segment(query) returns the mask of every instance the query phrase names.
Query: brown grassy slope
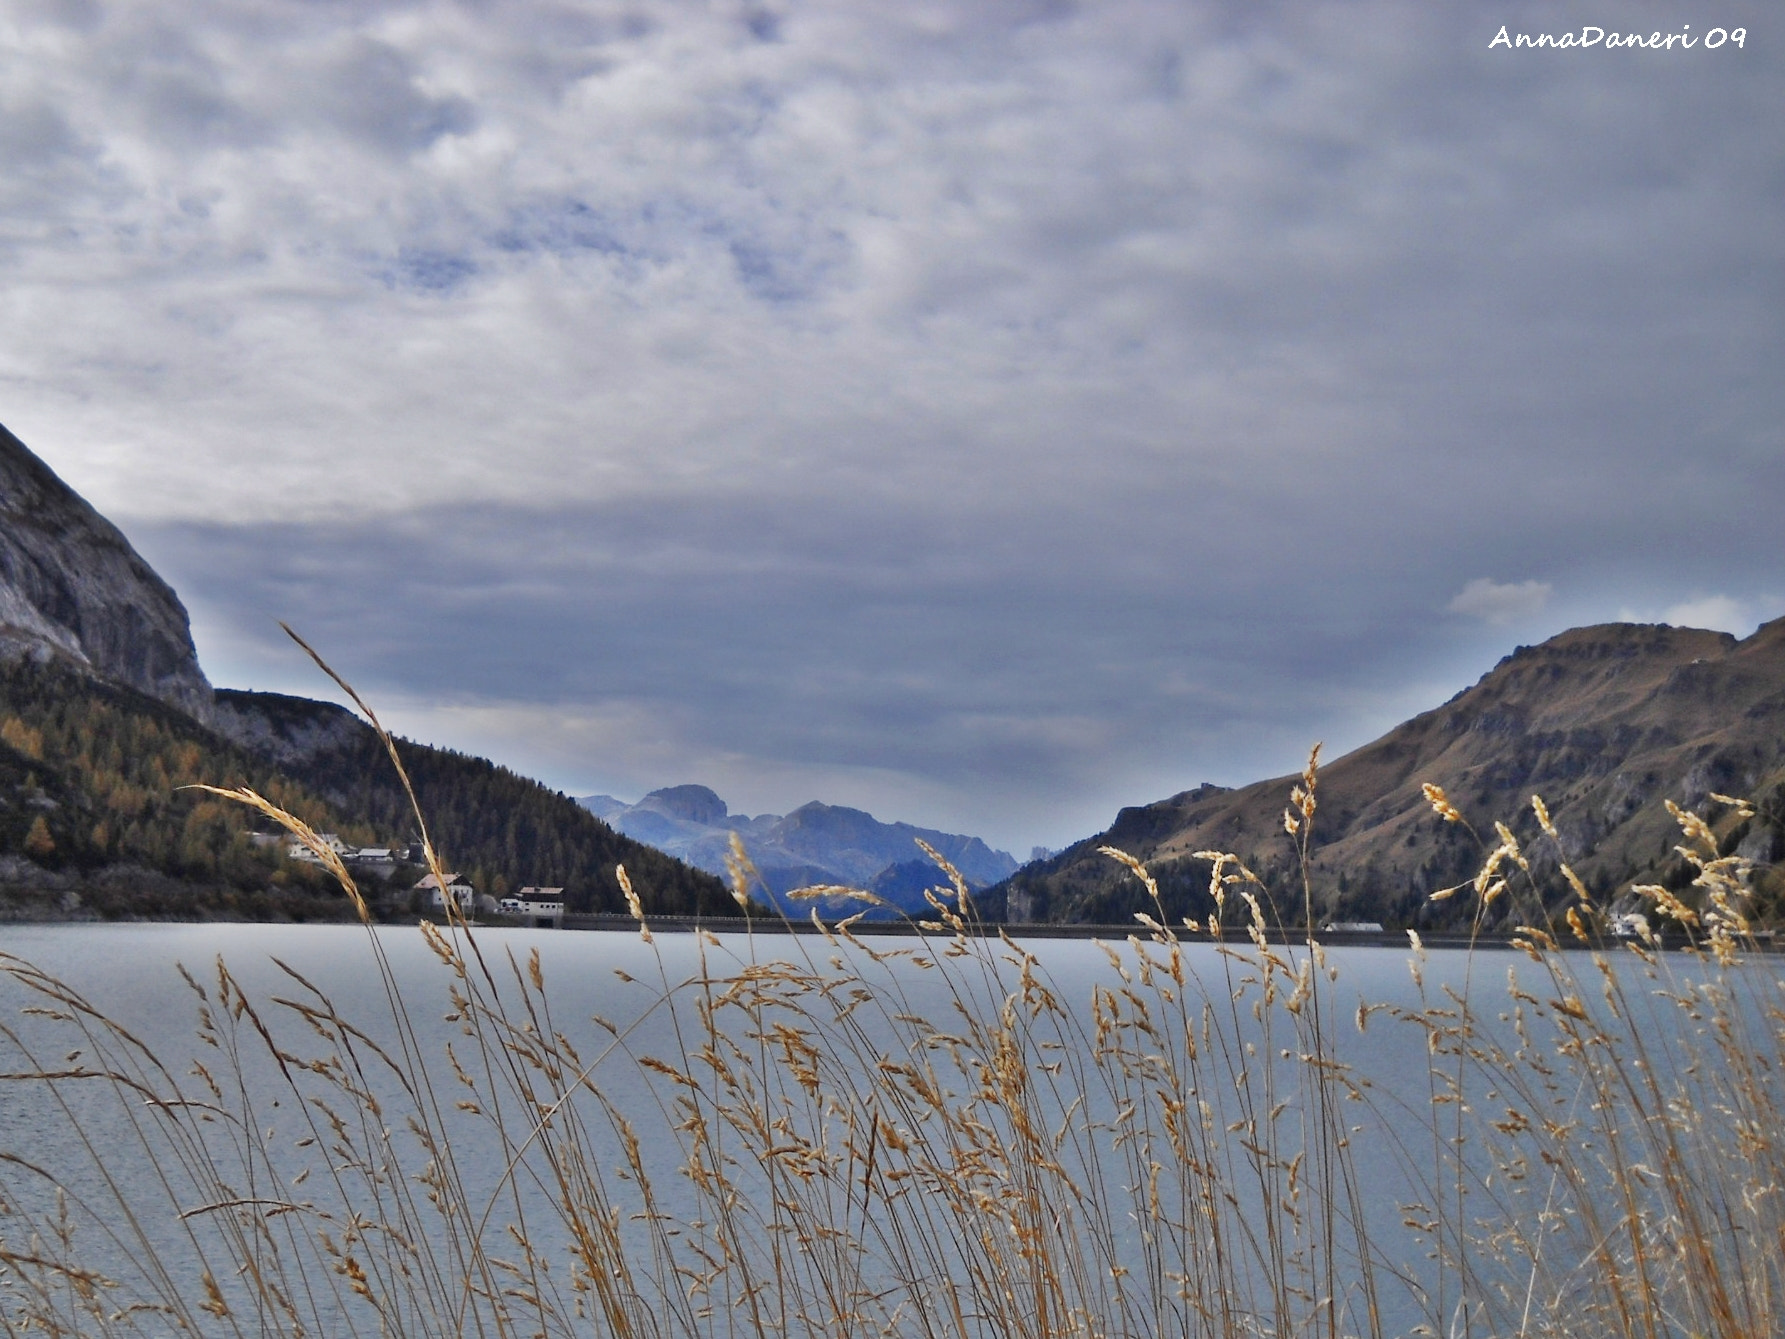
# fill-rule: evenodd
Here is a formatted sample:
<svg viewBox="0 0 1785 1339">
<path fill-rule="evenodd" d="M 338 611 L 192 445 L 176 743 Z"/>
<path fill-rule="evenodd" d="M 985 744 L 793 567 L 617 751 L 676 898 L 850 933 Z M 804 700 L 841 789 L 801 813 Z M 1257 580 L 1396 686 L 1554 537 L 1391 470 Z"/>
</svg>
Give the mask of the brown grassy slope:
<svg viewBox="0 0 1785 1339">
<path fill-rule="evenodd" d="M 1495 818 L 1507 818 L 1521 834 L 1534 833 L 1529 797 L 1540 792 L 1555 813 L 1569 859 L 1602 899 L 1618 897 L 1633 883 L 1671 879 L 1678 831 L 1664 808 L 1668 799 L 1711 814 L 1713 792 L 1757 798 L 1764 812 L 1742 831 L 1723 830 L 1730 844 L 1765 862 L 1778 855 L 1785 745 L 1785 618 L 1740 641 L 1726 634 L 1664 626 L 1612 624 L 1570 630 L 1537 647 L 1521 647 L 1465 692 L 1321 769 L 1313 876 L 1316 914 L 1431 925 L 1451 913 L 1449 904 L 1426 905 L 1425 894 L 1474 871 L 1481 851 L 1466 830 L 1439 822 L 1420 794 L 1422 782 L 1439 783 L 1473 823 L 1489 834 Z M 1121 813 L 1112 829 L 1012 878 L 1012 912 L 1054 920 L 1120 919 L 1139 907 L 1130 878 L 1095 848 L 1118 845 L 1150 863 L 1176 901 L 1173 910 L 1205 915 L 1207 864 L 1189 858 L 1196 849 L 1234 850 L 1261 871 L 1287 872 L 1292 852 L 1281 818 L 1292 776 L 1231 790 L 1206 787 Z M 1298 906 L 1278 908 L 1285 921 L 1300 921 Z"/>
</svg>

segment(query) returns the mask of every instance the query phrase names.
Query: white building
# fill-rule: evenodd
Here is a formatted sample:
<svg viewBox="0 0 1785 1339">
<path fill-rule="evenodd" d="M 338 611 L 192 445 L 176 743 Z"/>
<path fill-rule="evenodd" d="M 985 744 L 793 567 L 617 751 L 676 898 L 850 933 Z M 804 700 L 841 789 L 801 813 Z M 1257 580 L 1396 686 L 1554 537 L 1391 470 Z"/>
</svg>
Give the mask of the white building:
<svg viewBox="0 0 1785 1339">
<path fill-rule="evenodd" d="M 322 863 L 321 858 L 304 843 L 294 840 L 287 848 L 289 858 L 318 864 Z M 338 856 L 346 859 L 350 854 L 350 850 L 335 833 L 316 833 L 320 843 Z"/>
<path fill-rule="evenodd" d="M 559 924 L 564 913 L 563 887 L 525 886 L 513 897 L 503 899 L 502 910 L 508 914 L 519 916 L 529 924 L 537 926 L 543 922 L 555 926 Z"/>
<path fill-rule="evenodd" d="M 450 873 L 445 875 L 445 885 L 432 872 L 415 885 L 416 891 L 427 896 L 428 910 L 445 912 L 447 905 L 447 897 L 451 897 L 462 914 L 469 916 L 474 903 L 475 893 L 472 885 L 459 879 L 459 875 Z"/>
</svg>

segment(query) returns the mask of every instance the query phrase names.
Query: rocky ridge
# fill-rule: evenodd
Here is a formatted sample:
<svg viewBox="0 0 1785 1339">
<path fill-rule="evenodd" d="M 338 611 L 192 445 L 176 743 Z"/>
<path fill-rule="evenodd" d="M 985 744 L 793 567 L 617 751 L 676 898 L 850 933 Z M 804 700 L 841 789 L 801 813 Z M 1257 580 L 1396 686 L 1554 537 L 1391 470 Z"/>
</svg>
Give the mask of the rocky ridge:
<svg viewBox="0 0 1785 1339">
<path fill-rule="evenodd" d="M 1760 863 L 1759 887 L 1775 901 L 1785 893 L 1774 865 L 1785 849 L 1785 618 L 1739 641 L 1726 633 L 1664 626 L 1612 624 L 1573 629 L 1534 647 L 1519 647 L 1470 689 L 1320 769 L 1312 871 L 1317 916 L 1428 926 L 1467 912 L 1467 898 L 1432 904 L 1429 893 L 1472 874 L 1483 852 L 1465 829 L 1439 820 L 1420 792 L 1425 781 L 1440 785 L 1482 833 L 1504 819 L 1528 842 L 1540 880 L 1553 877 L 1559 856 L 1537 837 L 1530 797 L 1540 793 L 1555 816 L 1566 858 L 1608 904 L 1628 895 L 1632 883 L 1677 881 L 1684 871 L 1673 849 L 1681 836 L 1665 805 L 1669 799 L 1715 821 L 1732 850 Z M 1023 870 L 994 892 L 1015 920 L 1115 920 L 1142 908 L 1133 878 L 1096 848 L 1113 845 L 1145 860 L 1179 906 L 1206 915 L 1208 863 L 1195 857 L 1196 850 L 1230 851 L 1282 879 L 1293 866 L 1293 849 L 1282 822 L 1293 775 L 1234 789 L 1206 786 L 1120 813 L 1109 830 Z M 1750 798 L 1760 811 L 1752 821 L 1738 822 L 1714 794 Z"/>
<path fill-rule="evenodd" d="M 212 689 L 198 662 L 186 610 L 175 594 L 119 532 L 6 429 L 0 426 L 0 657 L 59 660 L 153 696 L 204 722 L 211 718 Z"/>
</svg>

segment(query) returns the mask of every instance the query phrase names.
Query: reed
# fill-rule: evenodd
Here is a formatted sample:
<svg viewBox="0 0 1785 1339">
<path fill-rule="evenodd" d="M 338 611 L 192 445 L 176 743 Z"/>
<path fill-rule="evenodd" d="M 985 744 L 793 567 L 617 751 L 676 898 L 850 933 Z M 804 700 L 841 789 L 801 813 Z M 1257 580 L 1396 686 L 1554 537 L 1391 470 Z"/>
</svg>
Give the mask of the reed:
<svg viewBox="0 0 1785 1339">
<path fill-rule="evenodd" d="M 1654 911 L 1691 935 L 1687 953 L 1603 941 L 1604 915 L 1563 864 L 1567 903 L 1545 902 L 1516 838 L 1498 826 L 1472 883 L 1436 894 L 1527 908 L 1519 955 L 1472 953 L 1462 983 L 1436 981 L 1417 939 L 1410 950 L 1411 996 L 1352 1004 L 1336 954 L 1272 941 L 1273 894 L 1307 906 L 1307 886 L 1271 891 L 1231 854 L 1207 852 L 1212 897 L 1246 906 L 1245 934 L 1167 919 L 1146 867 L 1112 849 L 1153 898 L 1128 941 L 1104 946 L 1108 972 L 1071 997 L 1038 952 L 979 923 L 964 881 L 942 858 L 929 916 L 902 939 L 857 937 L 849 919 L 802 935 L 657 940 L 622 871 L 649 970 L 624 975 L 624 1016 L 560 1018 L 538 951 L 519 957 L 462 920 L 418 928 L 437 960 L 446 1039 L 419 1021 L 414 993 L 368 925 L 367 962 L 386 992 L 384 1017 L 352 1019 L 292 967 L 279 994 L 250 992 L 224 962 L 186 980 L 199 1015 L 197 1058 L 176 1060 L 67 983 L 3 953 L 0 967 L 32 1000 L 22 1017 L 1 1022 L 8 1096 L 53 1110 L 68 1137 L 54 1153 L 0 1143 L 0 1322 L 7 1334 L 921 1336 L 1753 1335 L 1785 1331 L 1785 1211 L 1780 1146 L 1785 1045 L 1780 974 L 1755 954 L 1742 913 L 1747 869 L 1682 811 L 1682 850 L 1700 876 L 1690 898 L 1651 889 Z M 1365 1063 L 1387 1036 L 1424 1049 L 1422 1086 L 1384 1090 Z M 1320 780 L 1316 750 L 1284 816 L 1306 863 Z M 249 792 L 233 792 L 308 842 L 329 856 L 302 823 Z M 753 874 L 740 847 L 732 885 L 746 902 Z M 1447 821 L 1464 817 L 1435 789 L 1427 797 Z M 1385 1153 L 1407 1191 L 1380 1184 Z M 125 1180 L 124 1157 L 153 1174 Z"/>
</svg>

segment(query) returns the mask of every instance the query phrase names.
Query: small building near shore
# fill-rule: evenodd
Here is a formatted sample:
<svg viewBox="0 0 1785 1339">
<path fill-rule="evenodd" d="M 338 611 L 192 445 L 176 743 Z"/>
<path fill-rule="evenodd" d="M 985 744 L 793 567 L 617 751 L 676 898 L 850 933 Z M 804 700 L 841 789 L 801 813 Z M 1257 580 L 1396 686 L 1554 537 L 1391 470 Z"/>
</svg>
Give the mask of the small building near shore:
<svg viewBox="0 0 1785 1339">
<path fill-rule="evenodd" d="M 522 919 L 523 923 L 534 926 L 547 925 L 555 928 L 561 925 L 564 912 L 563 887 L 525 886 L 513 897 L 504 899 L 502 906 L 505 911 Z"/>
<path fill-rule="evenodd" d="M 431 872 L 415 885 L 415 891 L 427 897 L 427 910 L 443 912 L 447 909 L 447 898 L 452 898 L 462 915 L 469 915 L 473 909 L 475 894 L 473 886 L 461 880 L 457 874 L 446 874 L 444 883 Z"/>
<path fill-rule="evenodd" d="M 288 858 L 315 864 L 323 863 L 322 858 L 303 841 L 291 840 L 287 848 Z M 316 833 L 319 842 L 337 856 L 344 859 L 350 857 L 351 851 L 336 833 Z"/>
</svg>

